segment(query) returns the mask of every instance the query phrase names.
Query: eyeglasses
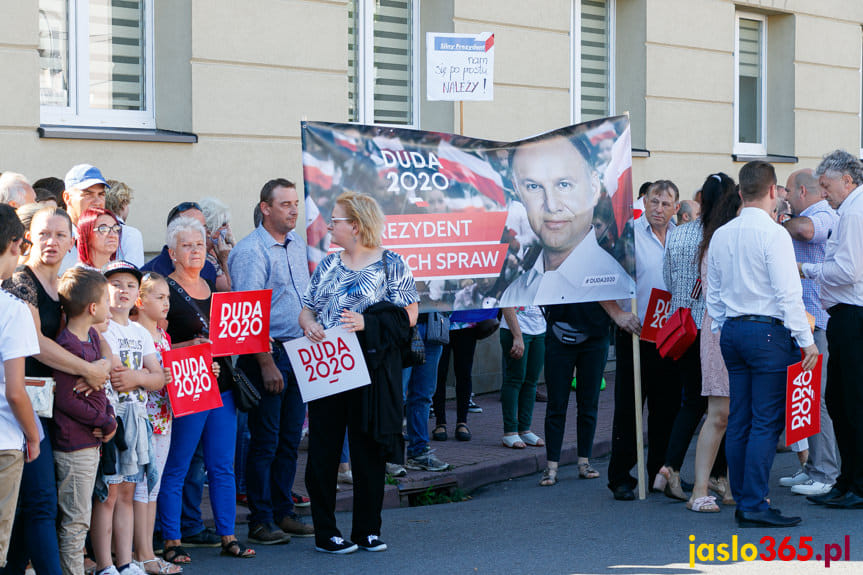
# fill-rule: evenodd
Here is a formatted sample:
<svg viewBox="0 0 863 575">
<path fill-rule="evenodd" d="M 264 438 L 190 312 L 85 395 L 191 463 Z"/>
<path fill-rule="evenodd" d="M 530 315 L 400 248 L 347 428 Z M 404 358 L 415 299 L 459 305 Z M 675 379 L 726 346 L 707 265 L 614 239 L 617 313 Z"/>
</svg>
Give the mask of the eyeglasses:
<svg viewBox="0 0 863 575">
<path fill-rule="evenodd" d="M 331 226 L 335 225 L 335 222 L 342 221 L 348 222 L 353 221 L 352 218 L 336 217 L 331 217 L 330 220 L 330 224 Z"/>
<path fill-rule="evenodd" d="M 12 243 L 16 242 L 20 239 L 21 242 L 19 250 L 20 255 L 27 255 L 33 244 L 31 240 L 30 240 L 25 237 L 17 238 L 12 240 Z"/>
<path fill-rule="evenodd" d="M 111 233 L 119 235 L 122 227 L 118 224 L 111 226 L 104 224 L 95 227 L 94 231 L 98 232 L 101 235 L 106 236 Z"/>
</svg>

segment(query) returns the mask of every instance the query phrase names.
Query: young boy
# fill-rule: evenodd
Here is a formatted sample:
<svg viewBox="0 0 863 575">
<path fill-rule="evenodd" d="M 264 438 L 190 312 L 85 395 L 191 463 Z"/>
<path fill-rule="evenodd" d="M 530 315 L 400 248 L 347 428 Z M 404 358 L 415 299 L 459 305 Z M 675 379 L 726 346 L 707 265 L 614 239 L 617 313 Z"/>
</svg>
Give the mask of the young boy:
<svg viewBox="0 0 863 575">
<path fill-rule="evenodd" d="M 152 337 L 146 329 L 130 320 L 128 316 L 138 297 L 141 277 L 141 273 L 134 265 L 124 261 L 113 261 L 102 269 L 108 283 L 111 319 L 104 335 L 113 352 L 115 365 L 111 373 L 108 397 L 123 428 L 123 442 L 127 448 L 118 452 L 115 474 L 103 476 L 108 488 L 107 499 L 94 503 L 91 537 L 97 562 L 97 575 L 144 575 L 143 571 L 132 561 L 133 526 L 133 499 L 136 483 L 145 480 L 144 472 L 154 466 L 148 457 L 151 452 L 146 404 L 149 391 L 157 391 L 166 385 L 165 375 L 160 365 Z M 117 566 L 112 563 L 112 534 Z"/>
<path fill-rule="evenodd" d="M 117 424 L 105 390 L 92 391 L 88 394 L 75 392 L 78 376 L 55 370 L 54 431 L 52 441 L 58 489 L 59 525 L 58 531 L 61 565 L 65 575 L 84 575 L 84 563 L 82 551 L 90 524 L 92 505 L 92 495 L 100 460 L 100 443 L 109 441 L 116 432 Z M 110 349 L 101 350 L 99 333 L 96 327 L 110 318 L 107 284 L 105 277 L 99 272 L 77 266 L 66 271 L 60 279 L 58 287 L 59 297 L 67 318 L 67 327 L 55 338 L 58 344 L 73 354 L 89 362 L 112 356 Z"/>
<path fill-rule="evenodd" d="M 25 357 L 40 353 L 37 335 L 31 314 L 26 304 L 4 291 L 0 290 L 0 567 L 5 565 L 12 525 L 17 503 L 23 464 L 38 458 L 42 429 L 36 418 L 25 389 Z M 8 279 L 13 273 L 20 255 L 24 229 L 13 208 L 5 204 L 0 204 L 0 279 Z"/>
</svg>

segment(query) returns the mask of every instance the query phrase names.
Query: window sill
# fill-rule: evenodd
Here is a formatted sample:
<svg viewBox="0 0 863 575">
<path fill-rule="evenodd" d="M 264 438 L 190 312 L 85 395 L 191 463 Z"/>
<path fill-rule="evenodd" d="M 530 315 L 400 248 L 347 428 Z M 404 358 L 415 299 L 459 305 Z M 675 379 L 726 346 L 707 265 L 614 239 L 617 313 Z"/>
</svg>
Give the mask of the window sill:
<svg viewBox="0 0 863 575">
<path fill-rule="evenodd" d="M 763 161 L 771 163 L 786 163 L 793 164 L 798 162 L 799 158 L 796 156 L 792 156 L 772 154 L 762 155 L 738 154 L 732 154 L 733 161 L 738 162 Z"/>
<path fill-rule="evenodd" d="M 151 142 L 176 143 L 197 143 L 198 139 L 197 134 L 154 129 L 113 128 L 87 127 L 78 127 L 54 125 L 42 125 L 37 130 L 40 138 L 61 139 L 105 140 L 116 141 Z"/>
<path fill-rule="evenodd" d="M 650 150 L 637 148 L 631 148 L 632 158 L 639 157 L 646 158 L 651 156 Z"/>
</svg>

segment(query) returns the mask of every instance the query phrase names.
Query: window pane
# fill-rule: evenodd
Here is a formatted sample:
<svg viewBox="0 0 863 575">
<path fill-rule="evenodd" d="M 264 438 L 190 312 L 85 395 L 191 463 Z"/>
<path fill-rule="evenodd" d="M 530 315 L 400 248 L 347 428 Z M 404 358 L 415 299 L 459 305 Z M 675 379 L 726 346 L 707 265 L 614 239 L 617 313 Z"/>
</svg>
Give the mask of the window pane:
<svg viewBox="0 0 863 575">
<path fill-rule="evenodd" d="M 762 57 L 762 22 L 754 20 L 740 19 L 739 40 L 738 52 L 739 56 L 739 69 L 738 73 L 739 89 L 738 107 L 739 143 L 762 143 L 761 125 L 762 121 L 762 97 L 763 81 L 762 72 L 763 68 Z"/>
<path fill-rule="evenodd" d="M 609 23 L 607 0 L 581 0 L 581 103 L 581 121 L 587 121 L 608 116 L 610 114 L 609 99 L 610 72 L 609 67 Z"/>
<path fill-rule="evenodd" d="M 145 110 L 144 78 L 145 74 L 143 10 L 143 0 L 89 0 L 89 46 L 90 52 L 89 107 L 97 109 L 130 110 Z"/>
<path fill-rule="evenodd" d="M 411 106 L 412 82 L 411 47 L 412 43 L 411 0 L 379 0 L 374 19 L 374 123 L 410 124 L 412 120 Z"/>
<path fill-rule="evenodd" d="M 68 43 L 68 13 L 66 0 L 39 0 L 39 50 L 40 66 L 40 104 L 46 106 L 66 107 L 70 106 Z"/>
</svg>

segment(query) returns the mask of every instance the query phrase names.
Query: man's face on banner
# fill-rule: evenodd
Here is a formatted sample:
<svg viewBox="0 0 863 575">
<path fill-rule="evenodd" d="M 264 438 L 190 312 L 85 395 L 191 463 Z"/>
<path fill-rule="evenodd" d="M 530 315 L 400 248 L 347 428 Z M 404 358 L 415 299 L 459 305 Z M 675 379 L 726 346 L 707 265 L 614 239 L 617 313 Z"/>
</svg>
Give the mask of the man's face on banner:
<svg viewBox="0 0 863 575">
<path fill-rule="evenodd" d="M 556 137 L 519 147 L 513 158 L 512 167 L 516 189 L 526 209 L 530 225 L 542 242 L 544 250 L 569 253 L 583 239 L 590 228 L 593 211 L 599 196 L 599 181 L 593 176 L 586 161 L 573 144 L 566 137 Z"/>
</svg>

